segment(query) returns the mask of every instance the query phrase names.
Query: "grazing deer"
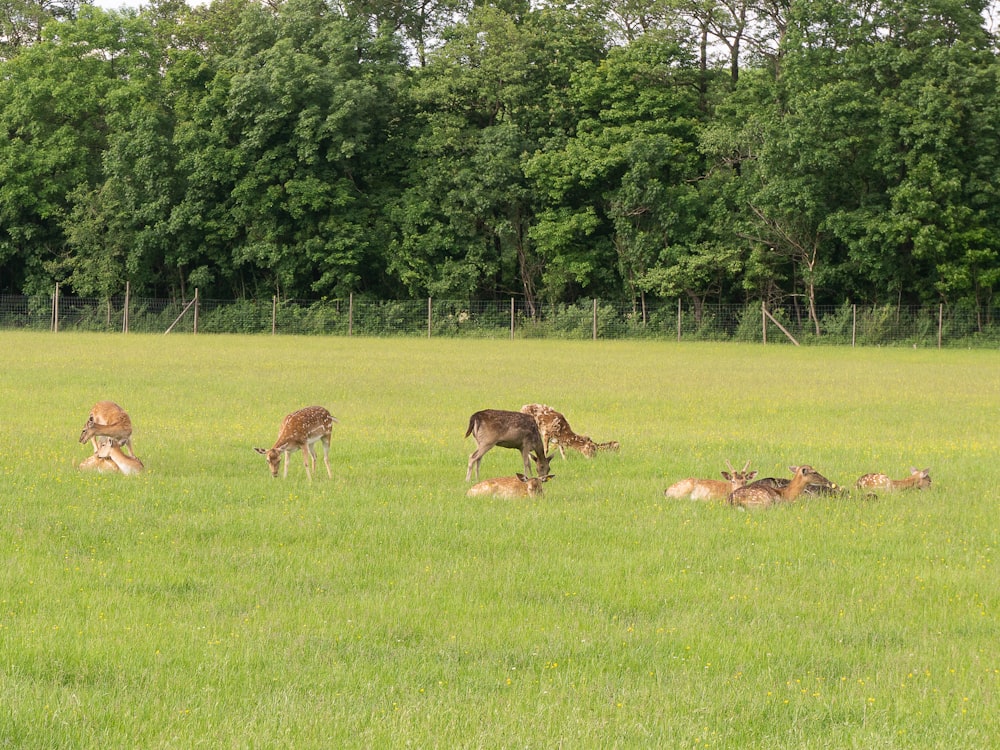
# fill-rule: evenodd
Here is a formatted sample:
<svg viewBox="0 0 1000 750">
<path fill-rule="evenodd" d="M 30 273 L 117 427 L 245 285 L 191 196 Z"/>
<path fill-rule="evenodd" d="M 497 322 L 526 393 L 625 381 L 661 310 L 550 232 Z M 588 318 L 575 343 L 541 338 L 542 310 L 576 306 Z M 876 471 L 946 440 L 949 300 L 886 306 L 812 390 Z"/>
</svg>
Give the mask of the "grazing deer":
<svg viewBox="0 0 1000 750">
<path fill-rule="evenodd" d="M 664 493 L 666 497 L 677 498 L 688 498 L 695 500 L 725 499 L 734 491 L 752 481 L 757 475 L 758 471 L 747 471 L 751 461 L 747 461 L 742 470 L 738 471 L 727 461 L 728 471 L 720 472 L 726 481 L 709 479 L 686 478 L 675 483 L 666 489 Z"/>
<path fill-rule="evenodd" d="M 484 480 L 472 486 L 466 493 L 468 497 L 490 495 L 502 498 L 514 498 L 539 496 L 543 494 L 543 483 L 552 479 L 555 475 L 550 474 L 542 478 L 528 477 L 518 472 L 515 476 L 508 476 Z"/>
<path fill-rule="evenodd" d="M 910 477 L 900 480 L 893 480 L 887 475 L 880 473 L 869 473 L 862 476 L 856 481 L 855 486 L 860 489 L 895 491 L 914 489 L 922 490 L 931 486 L 931 479 L 928 468 L 920 470 L 910 467 Z"/>
<path fill-rule="evenodd" d="M 316 460 L 316 452 L 314 444 L 321 441 L 324 449 L 324 462 L 328 475 L 332 480 L 332 473 L 328 460 L 332 430 L 332 425 L 338 421 L 328 410 L 321 406 L 310 406 L 287 415 L 282 422 L 276 442 L 270 449 L 255 447 L 256 452 L 266 457 L 272 477 L 277 477 L 279 464 L 284 454 L 284 478 L 287 478 L 288 466 L 288 454 L 301 449 L 307 476 L 311 481 L 310 460 L 314 471 Z"/>
<path fill-rule="evenodd" d="M 734 490 L 728 497 L 729 503 L 742 507 L 767 507 L 776 503 L 795 500 L 809 485 L 835 487 L 835 485 L 808 465 L 788 467 L 793 473 L 793 477 L 787 484 L 771 478 L 762 479 Z"/>
<path fill-rule="evenodd" d="M 144 466 L 140 459 L 133 456 L 129 456 L 122 452 L 119 445 L 114 439 L 106 438 L 102 438 L 99 442 L 98 449 L 95 455 L 102 460 L 108 460 L 112 462 L 120 473 L 127 475 L 134 475 L 144 472 Z"/>
<path fill-rule="evenodd" d="M 470 481 L 474 466 L 477 482 L 479 478 L 479 468 L 482 457 L 494 446 L 521 450 L 525 475 L 531 475 L 530 458 L 536 462 L 538 477 L 543 478 L 549 474 L 550 456 L 546 454 L 544 444 L 535 419 L 528 414 L 502 410 L 489 409 L 479 411 L 471 415 L 465 437 L 472 435 L 476 441 L 477 447 L 469 457 L 466 481 Z"/>
<path fill-rule="evenodd" d="M 123 447 L 127 447 L 130 455 L 135 456 L 131 438 L 132 434 L 132 424 L 129 416 L 125 410 L 117 404 L 111 401 L 101 401 L 93 406 L 79 440 L 81 444 L 90 440 L 96 453 L 98 446 L 97 437 L 106 437 L 116 441 Z"/>
<path fill-rule="evenodd" d="M 571 448 L 578 451 L 587 458 L 592 458 L 598 450 L 617 450 L 618 442 L 612 441 L 607 443 L 597 444 L 589 436 L 577 434 L 573 431 L 564 415 L 549 406 L 542 404 L 533 403 L 522 406 L 520 411 L 533 417 L 537 423 L 546 452 L 551 442 L 556 444 L 563 459 L 566 459 L 565 448 Z"/>
</svg>

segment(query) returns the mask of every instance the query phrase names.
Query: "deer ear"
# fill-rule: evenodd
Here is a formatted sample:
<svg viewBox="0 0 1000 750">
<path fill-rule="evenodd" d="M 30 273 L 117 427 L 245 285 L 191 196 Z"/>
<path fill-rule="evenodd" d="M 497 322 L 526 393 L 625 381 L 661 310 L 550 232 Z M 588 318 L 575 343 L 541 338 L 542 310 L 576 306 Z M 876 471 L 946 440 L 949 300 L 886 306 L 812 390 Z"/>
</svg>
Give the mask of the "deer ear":
<svg viewBox="0 0 1000 750">
<path fill-rule="evenodd" d="M 730 473 L 726 471 L 722 471 L 721 474 L 726 480 L 730 480 L 731 482 L 732 477 Z"/>
<path fill-rule="evenodd" d="M 516 477 L 522 482 L 527 482 L 528 479 L 524 474 L 520 473 L 516 473 Z"/>
<path fill-rule="evenodd" d="M 746 478 L 747 480 L 751 480 L 755 478 L 758 473 L 755 469 L 755 471 L 750 471 Z"/>
<path fill-rule="evenodd" d="M 259 454 L 263 455 L 267 455 L 267 450 L 263 448 L 255 447 L 252 449 Z"/>
</svg>

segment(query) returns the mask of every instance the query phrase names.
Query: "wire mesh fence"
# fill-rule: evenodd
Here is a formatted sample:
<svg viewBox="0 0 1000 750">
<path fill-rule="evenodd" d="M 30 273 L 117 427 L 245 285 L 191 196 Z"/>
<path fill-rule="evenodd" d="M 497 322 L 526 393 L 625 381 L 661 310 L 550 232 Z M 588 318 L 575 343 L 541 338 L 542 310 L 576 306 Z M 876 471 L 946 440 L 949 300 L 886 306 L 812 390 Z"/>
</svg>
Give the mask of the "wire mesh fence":
<svg viewBox="0 0 1000 750">
<path fill-rule="evenodd" d="M 768 307 L 759 302 L 746 304 L 688 305 L 676 300 L 636 307 L 591 300 L 575 304 L 536 304 L 530 308 L 520 300 L 373 300 L 354 298 L 313 301 L 287 300 L 231 300 L 130 298 L 126 296 L 103 299 L 61 296 L 57 292 L 50 296 L 0 296 L 0 329 L 190 334 L 194 333 L 359 336 L 405 336 L 494 338 L 633 339 L 695 341 L 724 341 L 861 346 L 892 346 L 1000 348 L 1000 308 L 864 306 L 848 304 L 818 308 L 814 319 L 799 306 Z"/>
</svg>

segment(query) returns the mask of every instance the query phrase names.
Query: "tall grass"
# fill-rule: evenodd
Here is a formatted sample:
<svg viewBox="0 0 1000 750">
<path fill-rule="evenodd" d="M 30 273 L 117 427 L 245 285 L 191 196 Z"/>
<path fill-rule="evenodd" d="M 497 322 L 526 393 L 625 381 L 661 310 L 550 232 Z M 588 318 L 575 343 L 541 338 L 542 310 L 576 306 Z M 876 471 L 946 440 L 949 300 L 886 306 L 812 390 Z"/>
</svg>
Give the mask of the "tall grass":
<svg viewBox="0 0 1000 750">
<path fill-rule="evenodd" d="M 1000 715 L 997 592 L 1000 360 L 995 352 L 830 349 L 662 343 L 353 339 L 0 333 L 9 358 L 0 373 L 3 502 L 0 506 L 0 746 L 59 748 L 603 747 L 914 748 L 986 747 L 993 742 Z M 464 466 L 473 446 L 462 434 L 476 408 L 518 408 L 529 400 L 550 403 L 595 440 L 618 439 L 620 454 L 555 459 L 544 499 L 518 502 L 465 497 Z M 934 487 L 916 495 L 807 500 L 761 513 L 663 498 L 663 487 L 684 475 L 717 476 L 727 461 L 752 460 L 763 475 L 788 476 L 787 466 L 806 462 L 845 486 L 869 470 L 905 477 L 909 466 L 931 467 Z M 338 418 L 331 457 L 336 476 L 308 482 L 296 453 L 287 480 L 274 480 L 251 447 L 271 445 L 284 414 L 312 402 L 326 405 Z M 135 478 L 81 474 L 73 467 L 89 450 L 76 441 L 91 404 L 106 397 L 119 401 L 133 416 L 136 448 L 149 471 Z M 496 448 L 483 459 L 483 476 L 514 473 L 521 461 L 516 452 Z"/>
</svg>

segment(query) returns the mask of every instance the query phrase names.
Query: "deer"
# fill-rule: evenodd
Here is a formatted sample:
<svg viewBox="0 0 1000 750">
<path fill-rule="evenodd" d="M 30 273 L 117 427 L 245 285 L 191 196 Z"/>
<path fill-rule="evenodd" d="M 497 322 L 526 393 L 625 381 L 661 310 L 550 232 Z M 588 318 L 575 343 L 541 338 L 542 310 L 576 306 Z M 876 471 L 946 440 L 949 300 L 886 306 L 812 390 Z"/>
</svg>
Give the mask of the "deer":
<svg viewBox="0 0 1000 750">
<path fill-rule="evenodd" d="M 856 481 L 855 486 L 859 489 L 894 491 L 899 491 L 913 489 L 922 490 L 931 487 L 930 468 L 919 470 L 910 466 L 910 476 L 900 480 L 893 480 L 888 475 L 880 473 L 869 473 L 862 476 Z"/>
<path fill-rule="evenodd" d="M 132 443 L 132 424 L 129 416 L 125 410 L 115 402 L 109 401 L 100 401 L 92 408 L 79 440 L 81 444 L 90 441 L 96 453 L 98 446 L 97 438 L 104 437 L 114 440 L 122 447 L 127 447 L 130 455 L 136 457 Z"/>
<path fill-rule="evenodd" d="M 104 437 L 99 442 L 97 451 L 94 455 L 100 460 L 109 461 L 116 467 L 117 471 L 125 475 L 135 475 L 143 472 L 145 467 L 141 460 L 133 456 L 126 455 L 121 449 L 117 441 L 113 439 Z"/>
<path fill-rule="evenodd" d="M 82 471 L 95 471 L 99 473 L 121 473 L 118 467 L 108 456 L 102 457 L 96 451 L 79 463 L 76 468 Z M 101 442 L 108 439 L 102 437 Z"/>
<path fill-rule="evenodd" d="M 720 472 L 726 481 L 711 479 L 686 478 L 675 483 L 666 489 L 664 493 L 666 497 L 675 498 L 689 498 L 693 500 L 702 500 L 725 499 L 735 490 L 751 482 L 757 475 L 758 471 L 748 471 L 750 463 L 749 459 L 742 470 L 738 471 L 726 460 L 726 464 L 729 470 Z"/>
<path fill-rule="evenodd" d="M 315 442 L 322 442 L 324 451 L 323 459 L 328 475 L 332 480 L 332 472 L 328 460 L 333 424 L 339 421 L 323 406 L 309 406 L 287 415 L 282 422 L 277 440 L 270 449 L 255 447 L 254 451 L 264 456 L 267 460 L 272 477 L 277 478 L 279 462 L 284 455 L 284 479 L 288 474 L 288 454 L 301 449 L 307 477 L 311 482 L 310 460 L 315 471 L 316 457 Z"/>
<path fill-rule="evenodd" d="M 808 465 L 788 467 L 794 476 L 787 483 L 771 478 L 762 479 L 732 491 L 728 498 L 729 503 L 744 508 L 768 507 L 777 503 L 793 501 L 810 485 L 829 487 L 837 486 Z"/>
<path fill-rule="evenodd" d="M 543 494 L 543 483 L 551 480 L 555 475 L 549 474 L 542 478 L 536 477 L 528 477 L 521 473 L 515 475 L 483 480 L 472 486 L 466 493 L 468 497 L 490 495 L 508 499 L 539 496 Z"/>
<path fill-rule="evenodd" d="M 566 459 L 565 448 L 571 448 L 578 451 L 587 458 L 592 458 L 598 450 L 617 450 L 617 444 L 614 440 L 607 443 L 597 444 L 589 436 L 579 435 L 573 431 L 564 415 L 549 406 L 542 404 L 533 403 L 522 406 L 520 411 L 533 417 L 537 423 L 546 452 L 551 442 L 556 444 L 563 459 Z"/>
<path fill-rule="evenodd" d="M 530 458 L 536 462 L 538 478 L 544 478 L 549 474 L 550 456 L 546 454 L 544 444 L 535 419 L 529 415 L 519 412 L 491 409 L 474 412 L 470 417 L 465 437 L 473 436 L 478 446 L 469 457 L 466 481 L 470 481 L 474 467 L 477 482 L 479 478 L 479 468 L 483 456 L 495 446 L 521 450 L 525 476 L 531 475 Z"/>
</svg>

